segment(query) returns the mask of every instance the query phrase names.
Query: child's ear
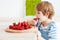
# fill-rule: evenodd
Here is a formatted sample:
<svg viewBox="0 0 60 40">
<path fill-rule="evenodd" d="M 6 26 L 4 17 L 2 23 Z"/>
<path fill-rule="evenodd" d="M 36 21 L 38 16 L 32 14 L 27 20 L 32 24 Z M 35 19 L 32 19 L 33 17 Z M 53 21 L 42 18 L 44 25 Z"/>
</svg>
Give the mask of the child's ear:
<svg viewBox="0 0 60 40">
<path fill-rule="evenodd" d="M 49 16 L 49 12 L 46 12 L 45 15 L 46 16 L 48 17 Z"/>
</svg>

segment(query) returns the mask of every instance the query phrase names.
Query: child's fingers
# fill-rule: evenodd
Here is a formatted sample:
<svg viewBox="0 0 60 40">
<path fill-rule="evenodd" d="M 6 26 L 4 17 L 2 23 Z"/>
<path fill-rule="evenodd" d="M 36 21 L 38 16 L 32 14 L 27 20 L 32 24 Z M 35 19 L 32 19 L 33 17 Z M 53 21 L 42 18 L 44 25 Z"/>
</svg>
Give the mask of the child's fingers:
<svg viewBox="0 0 60 40">
<path fill-rule="evenodd" d="M 34 20 L 27 20 L 29 24 L 34 25 L 35 25 L 35 24 Z"/>
</svg>

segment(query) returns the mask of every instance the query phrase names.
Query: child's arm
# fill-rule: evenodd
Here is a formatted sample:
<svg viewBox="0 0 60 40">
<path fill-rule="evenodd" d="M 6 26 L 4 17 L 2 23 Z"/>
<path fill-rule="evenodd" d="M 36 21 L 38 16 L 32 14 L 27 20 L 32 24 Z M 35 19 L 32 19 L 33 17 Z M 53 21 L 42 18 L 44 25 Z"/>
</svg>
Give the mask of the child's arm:
<svg viewBox="0 0 60 40">
<path fill-rule="evenodd" d="M 37 40 L 46 40 L 40 35 L 42 34 L 38 31 L 36 32 L 37 36 Z"/>
</svg>

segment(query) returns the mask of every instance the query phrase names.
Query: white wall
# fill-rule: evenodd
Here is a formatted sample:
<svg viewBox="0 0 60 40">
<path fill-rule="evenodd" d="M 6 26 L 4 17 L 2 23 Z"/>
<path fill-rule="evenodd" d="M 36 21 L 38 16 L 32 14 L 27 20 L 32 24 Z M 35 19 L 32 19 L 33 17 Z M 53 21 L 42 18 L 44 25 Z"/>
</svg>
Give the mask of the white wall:
<svg viewBox="0 0 60 40">
<path fill-rule="evenodd" d="M 25 13 L 25 0 L 0 0 L 0 18 L 12 18 L 23 17 Z"/>
</svg>

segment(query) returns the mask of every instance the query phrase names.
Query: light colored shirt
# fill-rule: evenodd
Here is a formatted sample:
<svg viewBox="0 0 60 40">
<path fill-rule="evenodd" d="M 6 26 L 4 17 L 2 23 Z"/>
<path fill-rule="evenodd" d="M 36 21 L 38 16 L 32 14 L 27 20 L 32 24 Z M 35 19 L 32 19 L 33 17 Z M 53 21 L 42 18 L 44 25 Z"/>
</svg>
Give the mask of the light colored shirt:
<svg viewBox="0 0 60 40">
<path fill-rule="evenodd" d="M 44 28 L 43 28 L 41 23 L 39 22 L 37 22 L 36 26 L 37 26 L 39 31 L 41 32 L 41 36 L 46 40 L 57 40 L 57 31 L 55 22 L 52 21 L 49 25 L 48 27 Z"/>
</svg>

